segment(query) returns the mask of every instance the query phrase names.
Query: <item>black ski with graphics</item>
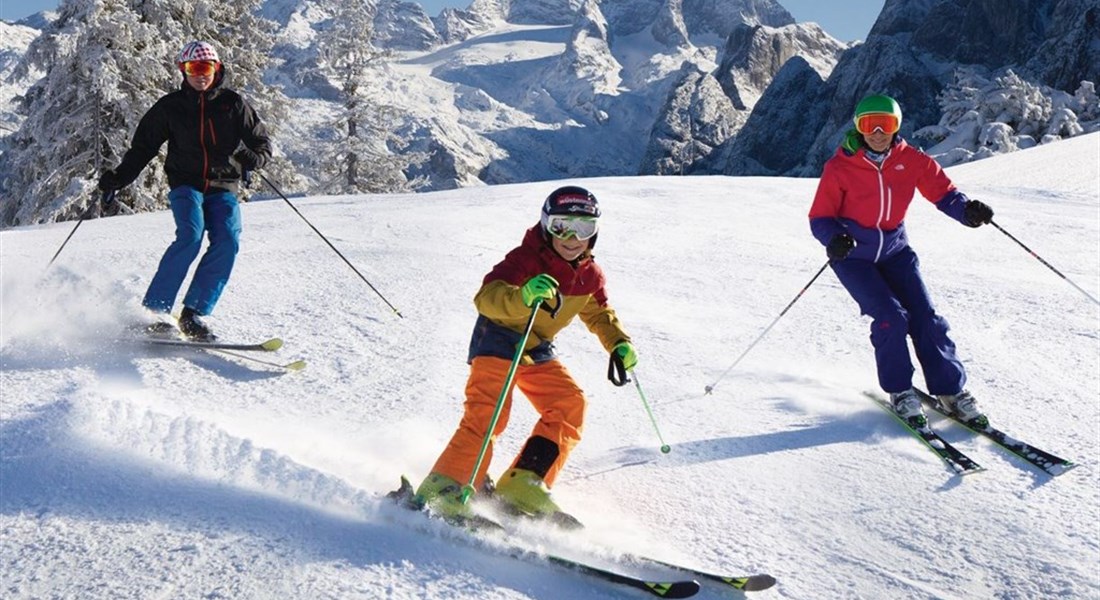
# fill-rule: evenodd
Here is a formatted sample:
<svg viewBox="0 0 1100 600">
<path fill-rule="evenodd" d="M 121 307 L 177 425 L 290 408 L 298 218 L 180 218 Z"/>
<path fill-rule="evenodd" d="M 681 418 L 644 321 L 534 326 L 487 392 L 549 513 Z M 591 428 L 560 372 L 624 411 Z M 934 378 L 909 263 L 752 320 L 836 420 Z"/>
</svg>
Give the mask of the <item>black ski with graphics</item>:
<svg viewBox="0 0 1100 600">
<path fill-rule="evenodd" d="M 919 389 L 914 388 L 918 395 L 924 403 L 941 414 L 953 420 L 974 432 L 985 436 L 993 441 L 1006 450 L 1034 466 L 1053 476 L 1058 476 L 1077 466 L 1077 464 L 1014 438 L 987 423 L 966 422 L 947 410 L 935 397 Z"/>
<path fill-rule="evenodd" d="M 924 445 L 937 454 L 954 473 L 962 475 L 979 472 L 985 470 L 980 465 L 946 441 L 927 425 L 919 428 L 914 427 L 895 412 L 889 400 L 877 393 L 865 391 L 864 395 L 873 401 L 881 408 L 892 416 L 900 423 L 913 435 L 922 441 Z"/>
<path fill-rule="evenodd" d="M 627 553 L 623 555 L 623 559 L 641 565 L 655 565 L 680 571 L 696 577 L 722 583 L 735 589 L 747 592 L 765 590 L 775 585 L 775 578 L 767 574 L 741 575 L 724 575 L 711 573 L 645 556 Z M 551 515 L 531 515 L 511 509 L 503 502 L 497 501 L 490 491 L 486 497 L 495 511 L 503 517 L 499 523 L 493 522 L 501 527 L 505 527 L 511 520 L 524 520 L 530 522 L 552 525 L 564 531 L 575 531 L 584 529 L 583 523 L 573 515 L 563 512 L 558 512 Z"/>
<path fill-rule="evenodd" d="M 610 582 L 642 590 L 656 597 L 673 599 L 688 598 L 698 593 L 701 589 L 698 582 L 691 580 L 666 580 L 657 578 L 651 579 L 620 573 L 573 559 L 552 555 L 544 555 L 545 560 L 551 563 L 574 571 Z M 481 533 L 506 530 L 503 525 L 486 517 L 475 516 L 461 519 L 443 519 L 448 523 L 475 533 Z M 413 501 L 414 489 L 408 479 L 402 475 L 399 489 L 388 493 L 386 497 L 400 507 L 430 516 L 430 513 L 417 506 Z M 517 546 L 508 550 L 508 555 L 523 560 L 539 556 Z"/>
<path fill-rule="evenodd" d="M 776 580 L 773 576 L 766 574 L 742 575 L 725 575 L 702 571 L 679 564 L 667 562 L 649 557 L 630 554 L 626 554 L 623 558 L 637 563 L 658 565 L 681 571 L 700 578 L 722 583 L 735 589 L 747 592 L 762 591 L 770 588 L 776 584 Z"/>
<path fill-rule="evenodd" d="M 624 554 L 623 559 L 640 566 L 652 565 L 681 571 L 694 577 L 725 583 L 725 585 L 741 591 L 756 591 L 765 590 L 775 585 L 775 578 L 769 575 L 717 575 L 713 573 L 679 565 L 655 558 L 633 554 Z M 489 521 L 489 525 L 473 522 L 473 528 L 499 528 L 506 531 L 509 522 L 522 521 L 551 525 L 565 532 L 583 530 L 584 525 L 572 515 L 567 513 L 555 513 L 549 516 L 534 515 L 508 510 L 503 502 L 496 501 L 490 491 L 485 497 L 494 512 L 503 518 L 499 521 Z M 411 495 L 411 485 L 407 493 Z"/>
</svg>

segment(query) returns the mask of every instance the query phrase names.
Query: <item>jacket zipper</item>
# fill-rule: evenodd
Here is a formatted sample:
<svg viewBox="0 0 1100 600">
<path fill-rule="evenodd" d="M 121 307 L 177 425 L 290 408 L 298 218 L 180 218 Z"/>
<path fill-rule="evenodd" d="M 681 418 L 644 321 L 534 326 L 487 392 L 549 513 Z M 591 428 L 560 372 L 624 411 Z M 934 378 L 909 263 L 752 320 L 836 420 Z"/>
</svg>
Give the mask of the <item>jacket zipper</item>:
<svg viewBox="0 0 1100 600">
<path fill-rule="evenodd" d="M 208 167 L 208 155 L 206 147 L 205 134 L 205 127 L 206 123 L 205 114 L 205 94 L 200 92 L 199 96 L 200 100 L 200 145 L 203 157 L 203 194 L 207 193 L 209 189 L 209 180 L 207 179 Z"/>
<path fill-rule="evenodd" d="M 864 156 L 864 160 L 873 166 L 876 171 L 879 185 L 880 211 L 876 224 L 876 228 L 879 238 L 878 247 L 875 254 L 874 262 L 878 262 L 884 247 L 885 236 L 882 227 L 883 222 L 891 217 L 892 209 L 892 189 L 886 186 L 883 175 L 883 169 L 888 156 L 883 159 L 882 164 L 877 164 Z"/>
</svg>

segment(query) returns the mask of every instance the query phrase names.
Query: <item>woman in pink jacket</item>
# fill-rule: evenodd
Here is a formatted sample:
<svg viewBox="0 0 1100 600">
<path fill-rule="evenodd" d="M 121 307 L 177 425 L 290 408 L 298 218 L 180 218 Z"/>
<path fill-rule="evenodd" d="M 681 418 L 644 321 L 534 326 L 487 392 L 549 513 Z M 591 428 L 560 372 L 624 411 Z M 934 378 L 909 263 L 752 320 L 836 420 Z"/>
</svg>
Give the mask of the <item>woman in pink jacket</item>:
<svg viewBox="0 0 1100 600">
<path fill-rule="evenodd" d="M 857 105 L 854 117 L 855 125 L 833 157 L 826 162 L 809 215 L 812 234 L 825 246 L 833 271 L 864 313 L 872 318 L 870 339 L 875 351 L 879 384 L 890 395 L 895 411 L 916 428 L 927 426 L 920 400 L 912 388 L 913 364 L 908 351 L 907 337 L 911 338 L 930 394 L 937 396 L 944 406 L 966 421 L 988 422 L 965 387 L 966 373 L 948 333 L 948 322 L 935 311 L 920 274 L 918 257 L 909 245 L 903 220 L 917 190 L 941 211 L 971 228 L 990 222 L 994 211 L 988 206 L 961 193 L 933 159 L 898 136 L 903 115 L 897 102 L 889 96 L 871 95 Z"/>
</svg>

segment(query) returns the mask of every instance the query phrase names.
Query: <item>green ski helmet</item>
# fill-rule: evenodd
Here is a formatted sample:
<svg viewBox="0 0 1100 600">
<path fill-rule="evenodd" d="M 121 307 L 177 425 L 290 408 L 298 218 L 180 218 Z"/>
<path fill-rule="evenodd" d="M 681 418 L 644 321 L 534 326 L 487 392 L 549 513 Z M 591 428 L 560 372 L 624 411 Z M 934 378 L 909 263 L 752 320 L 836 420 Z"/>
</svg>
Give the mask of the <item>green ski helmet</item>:
<svg viewBox="0 0 1100 600">
<path fill-rule="evenodd" d="M 899 127 L 902 121 L 902 112 L 900 107 L 896 100 L 889 96 L 879 94 L 865 97 L 857 105 L 853 117 L 853 123 L 858 127 L 859 118 L 864 115 L 871 114 L 889 114 L 896 117 Z"/>
</svg>

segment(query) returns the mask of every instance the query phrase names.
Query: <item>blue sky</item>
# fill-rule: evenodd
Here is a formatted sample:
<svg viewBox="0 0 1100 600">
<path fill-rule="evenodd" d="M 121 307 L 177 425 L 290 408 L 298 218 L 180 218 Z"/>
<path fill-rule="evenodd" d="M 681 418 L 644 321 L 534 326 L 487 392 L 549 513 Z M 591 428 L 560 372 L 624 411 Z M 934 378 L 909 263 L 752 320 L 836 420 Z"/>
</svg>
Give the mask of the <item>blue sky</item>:
<svg viewBox="0 0 1100 600">
<path fill-rule="evenodd" d="M 831 35 L 845 42 L 859 39 L 865 39 L 867 34 L 881 10 L 885 0 L 874 0 L 855 2 L 847 0 L 779 0 L 780 4 L 786 8 L 798 22 L 809 21 L 817 22 Z M 55 9 L 59 0 L 0 0 L 0 20 L 15 21 L 40 11 Z M 467 8 L 471 0 L 423 0 L 419 2 L 429 15 L 435 16 L 445 7 Z"/>
</svg>

